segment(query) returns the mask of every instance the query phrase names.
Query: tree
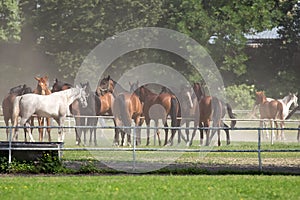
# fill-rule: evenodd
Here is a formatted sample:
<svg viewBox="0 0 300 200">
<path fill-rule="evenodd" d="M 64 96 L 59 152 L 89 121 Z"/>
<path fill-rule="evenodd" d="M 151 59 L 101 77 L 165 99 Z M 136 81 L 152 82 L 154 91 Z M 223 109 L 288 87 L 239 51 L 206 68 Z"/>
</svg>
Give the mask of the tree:
<svg viewBox="0 0 300 200">
<path fill-rule="evenodd" d="M 31 24 L 35 31 L 37 44 L 37 48 L 54 58 L 56 64 L 61 72 L 67 77 L 74 77 L 78 68 L 86 55 L 98 44 L 105 39 L 114 35 L 119 32 L 138 27 L 149 26 L 154 26 L 157 22 L 162 12 L 160 0 L 141 1 L 135 0 L 125 0 L 121 1 L 115 0 L 73 0 L 67 1 L 49 0 L 37 1 L 34 11 L 27 10 L 33 14 L 26 19 L 32 21 Z M 28 5 L 30 1 L 24 1 L 28 4 L 23 4 L 24 7 Z"/>
<path fill-rule="evenodd" d="M 16 0 L 5 0 L 0 2 L 0 42 L 18 42 L 20 39 L 21 19 L 19 11 L 18 1 Z"/>
<path fill-rule="evenodd" d="M 244 51 L 246 46 L 247 41 L 245 37 L 246 33 L 256 32 L 277 26 L 277 19 L 280 15 L 276 1 L 270 0 L 265 1 L 263 0 L 242 1 L 238 0 L 229 1 L 223 0 L 205 0 L 201 1 L 193 0 L 174 0 L 170 1 L 165 1 L 165 8 L 168 8 L 166 15 L 170 20 L 165 23 L 161 22 L 164 26 L 169 27 L 184 33 L 195 39 L 197 41 L 207 49 L 226 79 L 237 81 L 240 76 L 247 73 L 247 67 L 245 64 L 248 58 Z M 228 84 L 234 84 L 232 82 Z"/>
</svg>

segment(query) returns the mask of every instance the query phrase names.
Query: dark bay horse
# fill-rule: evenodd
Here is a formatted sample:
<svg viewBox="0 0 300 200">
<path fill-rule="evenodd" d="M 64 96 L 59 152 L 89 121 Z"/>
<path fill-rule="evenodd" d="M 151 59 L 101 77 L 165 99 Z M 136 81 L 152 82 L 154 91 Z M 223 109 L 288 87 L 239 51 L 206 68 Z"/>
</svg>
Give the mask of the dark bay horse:
<svg viewBox="0 0 300 200">
<path fill-rule="evenodd" d="M 13 103 L 16 97 L 24 94 L 31 93 L 32 93 L 32 89 L 24 84 L 25 85 L 21 85 L 11 88 L 8 95 L 3 99 L 2 104 L 2 108 L 3 112 L 4 120 L 6 126 L 9 126 L 9 121 L 12 121 L 13 107 Z M 7 138 L 8 140 L 8 136 L 9 130 L 7 127 L 6 132 Z M 27 141 L 26 132 L 25 133 L 25 141 Z"/>
<path fill-rule="evenodd" d="M 195 117 L 195 128 L 198 126 L 200 131 L 200 145 L 203 145 L 203 128 L 210 128 L 210 122 L 213 121 L 212 127 L 218 128 L 213 130 L 211 136 L 209 129 L 205 130 L 206 134 L 206 145 L 209 145 L 215 133 L 217 132 L 218 138 L 218 146 L 222 145 L 221 144 L 220 137 L 220 128 L 224 127 L 224 130 L 226 134 L 227 144 L 228 146 L 230 143 L 229 126 L 222 120 L 226 113 L 226 109 L 228 114 L 231 119 L 235 119 L 235 116 L 232 111 L 231 105 L 222 101 L 216 97 L 212 96 L 206 96 L 204 91 L 199 83 L 195 83 L 193 88 L 198 100 Z M 194 129 L 191 140 L 188 143 L 188 145 L 191 145 L 196 132 L 196 129 Z M 231 126 L 232 128 L 236 125 L 236 120 L 231 120 Z"/>
<path fill-rule="evenodd" d="M 269 120 L 273 119 L 275 123 L 276 128 L 278 128 L 278 121 L 275 120 L 277 119 L 281 121 L 279 121 L 281 128 L 284 128 L 284 110 L 283 103 L 277 100 L 272 100 L 268 101 L 263 91 L 259 91 L 255 93 L 256 97 L 256 101 L 255 104 L 258 105 L 259 105 L 260 119 L 269 119 Z M 277 130 L 277 139 L 282 135 L 284 135 L 284 130 L 281 130 L 281 135 L 279 133 L 279 130 Z M 260 121 L 260 127 L 262 127 L 263 123 L 263 121 Z M 272 123 L 270 123 L 271 125 L 272 127 Z"/>
<path fill-rule="evenodd" d="M 89 106 L 85 107 L 80 106 L 80 115 L 85 116 L 89 116 L 87 117 L 80 117 L 80 126 L 90 126 L 90 134 L 89 145 L 93 144 L 92 143 L 92 138 L 94 135 L 94 145 L 97 146 L 96 127 L 98 120 L 98 119 L 96 116 L 97 112 L 96 107 L 96 101 L 98 101 L 98 99 L 96 96 L 96 95 L 91 89 L 89 82 L 85 83 L 81 83 L 81 87 L 84 88 L 86 88 L 86 93 L 88 94 L 87 101 L 88 105 Z M 86 145 L 86 133 L 87 129 L 83 128 L 84 136 L 84 145 Z M 79 129 L 79 138 L 81 138 L 82 130 L 83 129 Z"/>
<path fill-rule="evenodd" d="M 36 89 L 33 90 L 33 93 L 35 94 L 44 95 L 48 95 L 52 93 L 48 87 L 49 83 L 48 78 L 48 76 L 44 76 L 42 77 L 36 77 L 34 78 L 38 81 Z M 44 122 L 46 119 L 47 125 L 47 126 L 51 126 L 51 120 L 50 118 L 46 118 L 37 116 L 38 121 L 38 125 L 40 126 L 44 126 Z M 42 142 L 43 140 L 43 128 L 38 128 L 39 136 L 39 141 Z M 50 133 L 51 129 L 49 128 L 47 128 L 48 137 L 48 141 L 51 142 L 51 137 Z M 34 117 L 32 117 L 31 120 L 31 125 L 33 125 Z"/>
</svg>

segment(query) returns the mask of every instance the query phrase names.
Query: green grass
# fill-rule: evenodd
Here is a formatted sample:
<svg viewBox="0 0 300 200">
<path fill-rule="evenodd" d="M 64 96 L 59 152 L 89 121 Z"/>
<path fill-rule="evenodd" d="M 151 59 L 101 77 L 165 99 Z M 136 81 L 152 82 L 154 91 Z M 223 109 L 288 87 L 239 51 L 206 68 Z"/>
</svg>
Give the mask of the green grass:
<svg viewBox="0 0 300 200">
<path fill-rule="evenodd" d="M 1 199 L 28 199 L 32 200 L 37 199 L 134 199 L 173 199 L 220 199 L 224 200 L 245 199 L 300 199 L 300 190 L 296 188 L 300 185 L 300 178 L 296 176 L 279 176 L 245 175 L 209 176 L 202 175 L 200 176 L 164 176 L 146 175 L 142 176 L 120 175 L 112 176 L 49 176 L 51 177 L 35 176 L 29 177 L 7 176 L 1 177 L 0 188 Z"/>
</svg>

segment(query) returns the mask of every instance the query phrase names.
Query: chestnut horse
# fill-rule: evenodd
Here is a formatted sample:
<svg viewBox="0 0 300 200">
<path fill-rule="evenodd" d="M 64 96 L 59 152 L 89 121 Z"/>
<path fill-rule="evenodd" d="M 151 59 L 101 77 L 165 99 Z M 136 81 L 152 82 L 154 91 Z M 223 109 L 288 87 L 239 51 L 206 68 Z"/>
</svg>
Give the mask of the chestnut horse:
<svg viewBox="0 0 300 200">
<path fill-rule="evenodd" d="M 196 128 L 198 125 L 200 132 L 200 145 L 203 145 L 203 128 L 209 128 L 210 124 L 210 121 L 213 121 L 212 127 L 218 128 L 213 130 L 211 136 L 209 129 L 204 130 L 206 131 L 206 145 L 209 145 L 216 131 L 217 132 L 218 138 L 218 146 L 222 145 L 221 144 L 220 137 L 220 130 L 219 128 L 223 127 L 226 134 L 227 144 L 228 146 L 230 143 L 229 126 L 221 119 L 225 117 L 226 111 L 231 119 L 235 118 L 230 105 L 231 104 L 225 103 L 216 97 L 212 96 L 206 96 L 203 89 L 199 83 L 195 83 L 193 87 L 195 93 L 198 99 L 195 117 L 195 128 L 192 134 L 192 138 L 188 143 L 188 145 L 191 145 L 196 132 Z M 236 125 L 236 121 L 232 119 L 231 124 L 232 129 Z"/>
<path fill-rule="evenodd" d="M 170 115 L 171 117 L 171 127 L 178 127 L 180 124 L 180 119 L 176 118 L 180 116 L 180 109 L 178 101 L 176 96 L 167 91 L 163 91 L 159 94 L 154 93 L 149 89 L 144 86 L 140 86 L 136 91 L 136 93 L 139 97 L 143 105 L 143 114 L 145 118 L 145 122 L 147 126 L 147 141 L 146 145 L 150 145 L 150 119 L 154 120 L 155 124 L 155 127 L 158 127 L 158 122 L 161 118 L 165 128 L 165 141 L 164 145 L 173 145 L 173 139 L 176 132 L 176 128 L 171 130 L 172 135 L 168 141 L 168 131 L 167 116 Z M 159 145 L 161 145 L 160 135 L 156 128 L 156 133 L 158 137 Z"/>
<path fill-rule="evenodd" d="M 44 95 L 48 95 L 52 93 L 48 87 L 48 76 L 43 76 L 45 77 L 35 77 L 35 78 L 38 82 L 36 89 L 33 90 L 33 93 L 35 94 Z M 51 126 L 51 120 L 50 118 L 46 118 L 37 116 L 38 121 L 38 125 L 40 126 L 44 126 L 44 120 L 46 120 L 47 124 L 47 126 Z M 43 140 L 43 128 L 38 128 L 39 136 L 39 141 L 42 142 Z M 48 141 L 51 142 L 51 137 L 50 133 L 51 129 L 49 128 L 47 128 L 48 137 Z M 32 117 L 31 120 L 31 125 L 33 125 L 34 117 Z"/>
<path fill-rule="evenodd" d="M 117 95 L 113 104 L 113 114 L 115 118 L 116 125 L 119 126 L 131 127 L 131 121 L 133 118 L 135 125 L 135 127 L 140 126 L 142 121 L 141 118 L 143 112 L 142 111 L 142 104 L 139 98 L 136 94 L 135 92 L 131 93 L 132 92 L 122 92 Z M 122 134 L 121 147 L 124 143 L 125 132 L 127 135 L 127 143 L 130 147 L 131 145 L 131 128 L 126 128 L 120 133 Z M 136 145 L 140 145 L 141 143 L 141 133 L 140 129 L 136 129 Z M 131 85 L 131 91 L 135 91 L 136 89 Z"/>
<path fill-rule="evenodd" d="M 8 126 L 9 126 L 9 121 L 12 121 L 13 105 L 13 103 L 16 97 L 24 94 L 31 93 L 32 93 L 32 89 L 24 84 L 25 85 L 21 85 L 11 88 L 8 95 L 3 99 L 2 104 L 2 108 L 4 119 L 5 125 Z M 6 132 L 7 138 L 8 139 L 9 128 L 6 128 Z M 26 132 L 25 130 L 25 142 L 27 141 Z"/>
<path fill-rule="evenodd" d="M 97 88 L 96 93 L 96 101 L 95 99 L 96 106 L 95 104 L 96 114 L 98 116 L 113 116 L 113 112 L 112 110 L 114 99 L 114 97 L 112 93 L 108 91 L 102 91 L 101 93 L 101 89 Z M 115 129 L 115 136 L 113 144 L 116 146 L 120 145 L 119 144 L 119 140 L 118 137 L 119 133 L 117 132 L 120 131 L 116 128 Z M 116 127 L 115 121 L 113 118 L 113 120 L 115 127 Z"/>
<path fill-rule="evenodd" d="M 275 120 L 277 119 L 281 120 L 279 121 L 281 128 L 284 128 L 284 110 L 283 103 L 278 100 L 274 100 L 268 101 L 263 91 L 259 91 L 255 93 L 256 97 L 256 101 L 255 104 L 258 105 L 259 105 L 260 119 L 265 119 L 274 120 L 276 128 L 278 128 L 278 121 Z M 279 130 L 277 130 L 277 139 L 283 135 L 284 135 L 284 130 L 281 130 L 281 135 L 279 134 Z M 263 123 L 263 121 L 260 121 L 260 127 L 262 127 Z M 272 127 L 272 123 L 270 123 L 271 125 L 271 129 Z"/>
</svg>

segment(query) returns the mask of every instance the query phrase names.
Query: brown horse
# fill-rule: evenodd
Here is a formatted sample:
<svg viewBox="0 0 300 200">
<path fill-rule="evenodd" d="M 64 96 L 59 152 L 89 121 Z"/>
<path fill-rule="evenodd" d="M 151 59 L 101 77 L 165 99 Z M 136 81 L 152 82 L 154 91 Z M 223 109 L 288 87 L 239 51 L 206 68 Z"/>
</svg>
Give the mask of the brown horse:
<svg viewBox="0 0 300 200">
<path fill-rule="evenodd" d="M 195 127 L 199 126 L 200 134 L 200 145 L 203 145 L 203 126 L 206 130 L 206 145 L 209 145 L 216 131 L 218 135 L 218 146 L 222 145 L 221 144 L 220 137 L 220 127 L 224 127 L 224 130 L 226 134 L 227 144 L 228 146 L 230 143 L 229 126 L 222 121 L 226 113 L 226 109 L 230 118 L 233 119 L 235 118 L 234 114 L 233 114 L 231 106 L 227 103 L 225 103 L 216 97 L 210 96 L 206 96 L 203 89 L 201 89 L 200 84 L 195 83 L 193 87 L 195 93 L 198 99 L 195 117 Z M 210 125 L 210 121 L 213 121 L 212 127 L 218 128 L 213 130 L 211 136 L 209 129 L 208 129 Z M 188 143 L 188 145 L 191 145 L 197 129 L 194 129 L 191 140 Z M 236 122 L 235 120 L 231 120 L 231 127 L 235 126 Z"/>
<path fill-rule="evenodd" d="M 100 92 L 99 88 L 97 91 L 96 89 L 96 102 L 95 100 L 96 106 L 95 104 L 96 114 L 98 116 L 113 116 L 113 111 L 112 106 L 113 108 L 114 97 L 112 93 L 107 91 L 103 92 Z M 118 136 L 119 135 L 118 130 L 119 129 L 115 128 L 115 132 L 114 145 L 118 146 L 119 145 L 119 141 Z M 113 118 L 114 125 L 116 126 L 115 121 Z"/>
<path fill-rule="evenodd" d="M 9 126 L 9 121 L 12 121 L 13 105 L 13 103 L 16 97 L 24 94 L 31 93 L 32 93 L 32 89 L 24 84 L 25 85 L 20 85 L 10 89 L 10 91 L 8 95 L 3 99 L 2 104 L 2 108 L 4 119 L 5 125 L 8 126 Z M 7 139 L 8 139 L 9 128 L 6 129 Z M 25 141 L 27 141 L 26 132 L 25 130 Z"/>
<path fill-rule="evenodd" d="M 276 100 L 274 100 L 268 101 L 263 91 L 259 91 L 255 93 L 256 97 L 256 101 L 255 104 L 258 105 L 259 105 L 260 119 L 264 119 L 275 120 L 275 123 L 276 128 L 278 128 L 278 121 L 276 121 L 276 118 L 277 119 L 281 120 L 279 121 L 281 128 L 284 128 L 284 124 L 283 105 L 280 101 Z M 280 137 L 279 130 L 277 130 L 277 139 L 281 139 L 278 137 Z M 262 128 L 263 122 L 263 121 L 260 121 L 260 125 Z M 284 130 L 281 130 L 281 135 L 283 135 Z M 272 123 L 270 123 L 271 125 L 271 129 L 272 127 Z"/>
<path fill-rule="evenodd" d="M 131 125 L 131 121 L 133 118 L 135 125 L 135 127 L 140 126 L 142 121 L 141 118 L 143 112 L 142 111 L 142 104 L 139 98 L 134 91 L 133 93 L 130 92 L 122 92 L 117 95 L 113 104 L 113 113 L 115 120 L 117 126 L 121 126 L 130 127 Z M 121 147 L 124 143 L 125 132 L 127 135 L 127 143 L 130 147 L 131 145 L 131 128 L 126 128 L 121 132 L 122 136 Z M 136 145 L 140 145 L 141 143 L 141 133 L 140 129 L 136 129 Z M 131 89 L 133 86 L 134 85 L 131 85 Z M 135 90 L 136 89 L 132 89 L 131 90 Z"/>
<path fill-rule="evenodd" d="M 173 145 L 173 139 L 176 133 L 176 129 L 171 129 L 172 135 L 168 141 L 168 131 L 167 116 L 170 115 L 171 117 L 171 127 L 178 127 L 180 124 L 180 119 L 177 119 L 180 110 L 178 101 L 176 97 L 168 92 L 164 91 L 159 94 L 154 93 L 149 89 L 144 86 L 140 86 L 136 91 L 137 96 L 138 95 L 140 99 L 143 104 L 143 113 L 147 127 L 147 141 L 146 145 L 150 145 L 150 131 L 149 127 L 151 118 L 155 123 L 155 127 L 158 127 L 158 122 L 161 118 L 165 128 L 165 141 L 164 145 Z M 158 137 L 159 145 L 161 145 L 160 135 L 156 128 L 156 133 Z"/>
<path fill-rule="evenodd" d="M 35 77 L 35 78 L 38 82 L 36 89 L 33 90 L 33 93 L 41 95 L 48 95 L 52 93 L 48 87 L 49 80 L 48 82 L 48 76 L 43 76 L 45 77 Z M 44 120 L 46 120 L 47 124 L 47 126 L 51 126 L 51 119 L 49 118 L 39 117 L 39 116 L 37 117 L 38 121 L 38 125 L 40 126 L 44 126 Z M 40 128 L 38 129 L 39 133 L 39 141 L 42 142 L 43 140 L 43 128 Z M 50 133 L 51 129 L 49 128 L 47 128 L 48 137 L 48 141 L 51 142 L 51 137 Z M 31 120 L 31 125 L 33 125 L 34 117 L 32 117 Z"/>
</svg>

